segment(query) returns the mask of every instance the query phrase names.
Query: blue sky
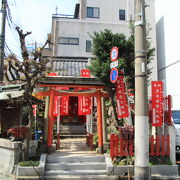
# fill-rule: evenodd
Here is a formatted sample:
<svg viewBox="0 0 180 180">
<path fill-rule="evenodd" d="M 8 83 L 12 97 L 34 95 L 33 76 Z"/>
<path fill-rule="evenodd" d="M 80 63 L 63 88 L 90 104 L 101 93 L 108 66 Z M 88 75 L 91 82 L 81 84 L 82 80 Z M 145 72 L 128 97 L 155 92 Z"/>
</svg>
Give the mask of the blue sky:
<svg viewBox="0 0 180 180">
<path fill-rule="evenodd" d="M 15 30 L 13 30 L 13 26 L 18 26 L 24 30 L 25 31 L 32 31 L 32 35 L 30 35 L 27 39 L 28 44 L 31 44 L 35 42 L 43 44 L 47 38 L 47 34 L 51 31 L 51 21 L 52 13 L 53 15 L 56 11 L 56 5 L 58 8 L 58 13 L 60 14 L 64 14 L 73 15 L 74 11 L 75 5 L 78 1 L 79 0 L 8 0 L 8 3 L 11 14 L 13 25 L 10 29 L 7 22 L 6 27 L 6 41 L 8 45 L 8 46 L 14 53 L 18 53 L 19 55 L 18 48 L 18 36 Z"/>
</svg>

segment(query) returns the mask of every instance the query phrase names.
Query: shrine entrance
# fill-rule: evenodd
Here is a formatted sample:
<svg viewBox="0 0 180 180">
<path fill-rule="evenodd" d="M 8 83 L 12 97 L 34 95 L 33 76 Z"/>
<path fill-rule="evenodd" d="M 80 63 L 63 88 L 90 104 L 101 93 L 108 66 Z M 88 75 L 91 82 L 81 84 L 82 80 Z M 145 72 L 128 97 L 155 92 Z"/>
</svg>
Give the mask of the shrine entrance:
<svg viewBox="0 0 180 180">
<path fill-rule="evenodd" d="M 39 82 L 39 87 L 48 87 L 49 90 L 42 92 L 37 93 L 42 96 L 49 96 L 48 124 L 47 141 L 47 147 L 51 150 L 53 139 L 53 130 L 54 124 L 57 120 L 62 125 L 75 125 L 79 126 L 84 125 L 84 129 L 87 120 L 87 116 L 91 114 L 93 106 L 92 99 L 94 98 L 96 99 L 97 113 L 97 125 L 98 143 L 99 153 L 103 153 L 103 140 L 102 113 L 102 109 L 101 98 L 108 97 L 107 93 L 103 91 L 104 85 L 95 78 L 88 78 L 56 77 L 46 77 L 44 80 Z M 60 109 L 59 113 L 53 110 L 57 109 L 56 106 L 61 108 Z M 60 96 L 60 101 L 56 103 L 56 101 Z M 89 105 L 86 107 L 82 107 L 84 102 L 84 106 Z M 60 132 L 58 128 L 56 132 Z M 82 130 L 80 127 L 78 131 Z M 61 136 L 59 133 L 59 139 Z M 56 127 L 59 128 L 59 126 Z"/>
</svg>

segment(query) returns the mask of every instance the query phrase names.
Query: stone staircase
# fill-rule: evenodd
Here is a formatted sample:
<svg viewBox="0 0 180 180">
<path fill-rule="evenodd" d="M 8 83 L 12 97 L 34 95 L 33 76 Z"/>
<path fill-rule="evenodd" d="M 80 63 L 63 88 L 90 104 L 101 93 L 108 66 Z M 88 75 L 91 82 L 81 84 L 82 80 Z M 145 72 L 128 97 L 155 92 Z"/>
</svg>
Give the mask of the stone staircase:
<svg viewBox="0 0 180 180">
<path fill-rule="evenodd" d="M 52 178 L 52 176 L 56 176 L 56 178 L 59 177 L 59 178 L 71 176 L 83 176 L 102 175 L 106 175 L 106 166 L 104 158 L 104 156 L 88 154 L 71 154 L 67 153 L 69 154 L 59 157 L 48 156 L 46 165 L 46 169 L 45 176 L 49 178 Z"/>
<path fill-rule="evenodd" d="M 117 178 L 117 177 L 112 176 L 110 177 L 105 174 L 107 174 L 106 167 L 105 159 L 104 155 L 97 154 L 95 151 L 90 151 L 86 148 L 85 143 L 85 139 L 79 139 L 81 140 L 73 139 L 65 139 L 61 141 L 62 147 L 62 149 L 57 151 L 56 152 L 52 154 L 47 156 L 45 175 L 44 179 L 47 180 L 87 180 L 97 180 L 101 179 L 106 180 L 113 180 Z"/>
<path fill-rule="evenodd" d="M 86 136 L 86 132 L 85 125 L 60 125 L 60 132 L 61 138 L 72 137 L 70 138 L 75 137 L 84 137 Z"/>
</svg>

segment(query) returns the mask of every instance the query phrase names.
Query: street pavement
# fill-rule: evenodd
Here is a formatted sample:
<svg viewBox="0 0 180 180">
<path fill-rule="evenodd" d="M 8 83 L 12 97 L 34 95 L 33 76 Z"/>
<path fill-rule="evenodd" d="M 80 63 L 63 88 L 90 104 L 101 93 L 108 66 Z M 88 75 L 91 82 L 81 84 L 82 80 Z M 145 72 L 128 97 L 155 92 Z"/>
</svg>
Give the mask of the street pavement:
<svg viewBox="0 0 180 180">
<path fill-rule="evenodd" d="M 0 173 L 0 180 L 13 180 L 13 176 L 4 174 L 1 172 Z"/>
</svg>

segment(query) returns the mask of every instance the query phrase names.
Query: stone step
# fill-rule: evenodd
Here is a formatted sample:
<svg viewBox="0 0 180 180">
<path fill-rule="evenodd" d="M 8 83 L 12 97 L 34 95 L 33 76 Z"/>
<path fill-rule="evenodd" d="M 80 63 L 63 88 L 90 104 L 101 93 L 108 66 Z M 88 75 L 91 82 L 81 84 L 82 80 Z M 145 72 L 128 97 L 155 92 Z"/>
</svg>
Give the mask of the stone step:
<svg viewBox="0 0 180 180">
<path fill-rule="evenodd" d="M 82 135 L 86 134 L 86 131 L 77 131 L 79 130 L 74 131 L 66 130 L 62 130 L 64 131 L 60 131 L 61 136 L 63 134 L 82 134 Z"/>
<path fill-rule="evenodd" d="M 86 138 L 86 134 L 67 134 L 61 133 L 60 136 L 61 139 L 74 138 Z"/>
<path fill-rule="evenodd" d="M 85 126 L 60 126 L 60 134 L 86 134 L 86 131 Z"/>
<path fill-rule="evenodd" d="M 66 162 L 72 163 L 75 162 L 83 162 L 81 163 L 86 162 L 105 162 L 105 158 L 104 156 L 88 155 L 90 156 L 84 155 L 80 155 L 82 156 L 47 156 L 47 163 L 51 163 Z"/>
<path fill-rule="evenodd" d="M 44 180 L 118 180 L 119 178 L 118 176 L 114 176 L 100 175 L 75 175 L 77 176 L 73 175 L 53 175 L 55 176 L 51 175 L 46 175 L 44 178 Z"/>
<path fill-rule="evenodd" d="M 46 163 L 46 168 L 47 172 L 49 170 L 91 170 L 89 169 L 94 170 L 105 170 L 106 168 L 106 164 L 103 162 L 96 162 L 76 163 L 78 162 L 74 163 L 68 163 L 60 162 L 58 163 Z"/>
<path fill-rule="evenodd" d="M 45 176 L 54 175 L 106 175 L 107 173 L 107 171 L 105 170 L 48 170 L 50 171 L 45 171 Z"/>
<path fill-rule="evenodd" d="M 60 125 L 60 128 L 83 128 L 81 127 L 85 128 L 85 125 Z"/>
</svg>

